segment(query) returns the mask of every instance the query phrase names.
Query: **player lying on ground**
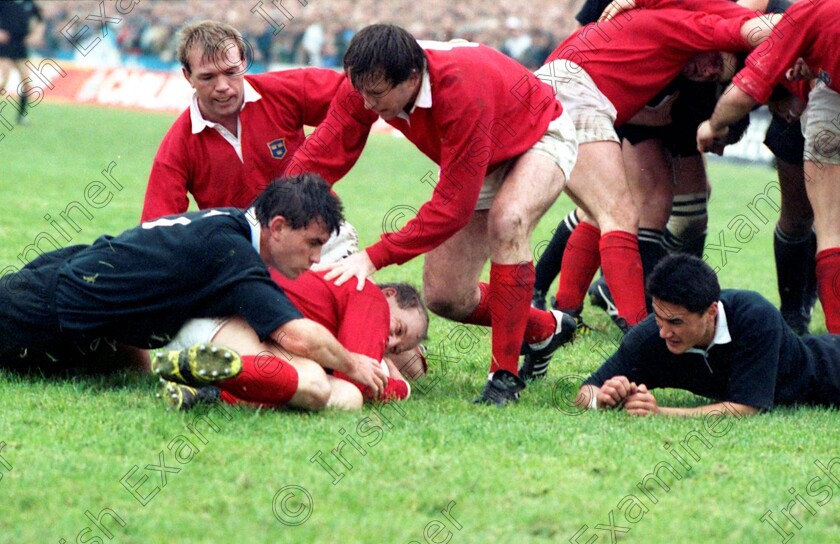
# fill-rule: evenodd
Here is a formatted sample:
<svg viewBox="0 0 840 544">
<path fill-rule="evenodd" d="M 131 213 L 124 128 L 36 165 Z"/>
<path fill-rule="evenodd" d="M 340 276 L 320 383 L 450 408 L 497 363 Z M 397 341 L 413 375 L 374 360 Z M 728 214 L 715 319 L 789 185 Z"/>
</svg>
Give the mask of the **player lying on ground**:
<svg viewBox="0 0 840 544">
<path fill-rule="evenodd" d="M 410 394 L 410 386 L 389 356 L 411 352 L 427 334 L 428 316 L 419 293 L 410 285 L 402 283 L 376 285 L 368 280 L 361 292 L 350 283 L 339 286 L 323 279 L 323 273 L 306 271 L 293 281 L 272 270 L 272 277 L 306 318 L 322 325 L 350 352 L 359 353 L 383 363 L 388 369 L 388 380 L 383 392 L 377 397 L 371 389 L 350 379 L 342 371 L 326 371 L 317 361 L 290 354 L 274 342 L 262 342 L 243 318 L 194 319 L 188 322 L 165 350 L 181 350 L 198 343 L 217 343 L 254 357 L 244 357 L 242 374 L 232 379 L 213 381 L 213 386 L 195 387 L 164 380 L 164 399 L 175 409 L 188 409 L 198 402 L 220 399 L 229 403 L 250 403 L 274 408 L 285 406 L 310 410 L 332 407 L 346 409 L 359 409 L 364 400 L 405 400 Z"/>
<path fill-rule="evenodd" d="M 423 180 L 436 186 L 431 198 L 399 232 L 383 234 L 381 241 L 335 264 L 327 277 L 340 283 L 355 278 L 360 289 L 365 278 L 386 265 L 400 264 L 424 253 L 424 295 L 431 311 L 453 320 L 492 327 L 492 350 L 489 379 L 477 402 L 501 405 L 517 399 L 525 384 L 516 375 L 524 337 L 528 362 L 543 370 L 558 347 L 572 338 L 575 321 L 561 313 L 531 309 L 529 303 L 534 277 L 529 238 L 537 222 L 561 192 L 576 157 L 574 128 L 551 89 L 521 65 L 489 47 L 469 42 L 418 42 L 411 34 L 394 25 L 372 25 L 356 33 L 343 60 L 348 77 L 339 89 L 327 117 L 293 157 L 291 172 L 314 171 L 335 183 L 356 162 L 358 151 L 344 147 L 344 141 L 357 141 L 356 133 L 367 134 L 376 116 L 362 123 L 373 112 L 397 129 L 441 167 L 439 179 Z M 478 283 L 486 260 L 491 260 L 489 283 Z"/>
<path fill-rule="evenodd" d="M 199 208 L 226 207 L 247 208 L 269 182 L 281 175 L 290 159 L 305 139 L 304 125 L 315 126 L 324 120 L 331 100 L 344 76 L 331 69 L 311 68 L 292 69 L 255 75 L 245 75 L 252 59 L 248 57 L 250 47 L 235 28 L 217 21 L 204 21 L 184 26 L 179 33 L 177 52 L 183 75 L 195 91 L 191 104 L 177 119 L 164 137 L 156 154 L 149 177 L 141 221 L 187 212 L 190 193 Z M 339 233 L 331 237 L 321 254 L 324 260 L 337 260 L 357 250 L 358 237 L 353 226 L 343 221 Z M 363 148 L 363 138 L 347 146 Z"/>
<path fill-rule="evenodd" d="M 290 353 L 321 361 L 324 366 L 337 370 L 380 394 L 388 377 L 377 360 L 347 351 L 325 327 L 303 317 L 268 273 L 268 265 L 289 278 L 297 277 L 320 259 L 321 247 L 342 220 L 341 204 L 320 177 L 309 174 L 295 178 L 275 181 L 257 198 L 252 209 L 219 208 L 163 218 L 143 224 L 115 237 L 101 236 L 91 246 L 77 245 L 41 255 L 18 272 L 5 276 L 0 294 L 0 365 L 17 369 L 104 365 L 129 358 L 149 360 L 143 350 L 164 347 L 190 318 L 241 315 L 262 342 L 271 339 Z"/>
<path fill-rule="evenodd" d="M 702 415 L 714 412 L 750 415 L 781 405 L 805 404 L 840 406 L 840 336 L 829 334 L 799 337 L 785 324 L 779 311 L 758 293 L 742 290 L 720 290 L 718 279 L 709 265 L 694 256 L 675 254 L 664 258 L 649 277 L 647 288 L 653 299 L 654 313 L 625 335 L 617 352 L 585 381 L 575 401 L 580 407 L 622 409 L 634 415 Z M 719 402 L 692 408 L 660 407 L 651 390 L 662 387 L 683 389 Z"/>
</svg>

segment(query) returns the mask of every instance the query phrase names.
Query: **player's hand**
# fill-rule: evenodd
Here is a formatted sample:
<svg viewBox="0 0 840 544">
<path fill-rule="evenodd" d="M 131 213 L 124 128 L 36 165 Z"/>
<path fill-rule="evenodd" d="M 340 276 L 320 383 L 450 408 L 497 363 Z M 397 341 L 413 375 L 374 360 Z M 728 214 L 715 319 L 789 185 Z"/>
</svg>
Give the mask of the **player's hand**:
<svg viewBox="0 0 840 544">
<path fill-rule="evenodd" d="M 658 412 L 658 405 L 656 399 L 652 393 L 650 393 L 644 384 L 640 384 L 635 393 L 628 396 L 625 401 L 624 408 L 630 415 L 643 416 L 656 415 Z"/>
<path fill-rule="evenodd" d="M 697 136 L 697 148 L 701 153 L 708 152 L 712 152 L 719 155 L 723 154 L 724 145 L 722 141 L 729 131 L 729 127 L 724 127 L 718 131 L 714 131 L 711 126 L 710 121 L 706 120 L 698 127 Z"/>
<path fill-rule="evenodd" d="M 608 21 L 614 17 L 625 11 L 631 10 L 637 8 L 635 0 L 614 0 L 609 4 L 608 4 L 602 13 L 598 21 L 603 22 Z"/>
<path fill-rule="evenodd" d="M 350 353 L 355 360 L 352 369 L 346 373 L 350 379 L 360 384 L 368 387 L 373 394 L 374 398 L 379 398 L 384 391 L 387 384 L 388 374 L 379 362 L 372 358 L 358 353 Z"/>
<path fill-rule="evenodd" d="M 0 29 L 0 44 L 5 44 L 9 42 L 10 40 L 10 34 L 8 31 Z"/>
<path fill-rule="evenodd" d="M 816 76 L 810 68 L 800 56 L 795 62 L 792 68 L 787 70 L 785 76 L 788 81 L 810 80 L 815 78 Z"/>
<path fill-rule="evenodd" d="M 629 123 L 637 125 L 648 126 L 666 126 L 672 123 L 671 111 L 674 103 L 679 96 L 679 90 L 667 97 L 655 106 L 646 106 L 630 119 Z"/>
<path fill-rule="evenodd" d="M 615 376 L 606 380 L 597 393 L 596 398 L 599 406 L 611 408 L 621 408 L 625 399 L 637 391 L 636 384 L 631 382 L 624 376 Z"/>
<path fill-rule="evenodd" d="M 361 251 L 334 263 L 322 265 L 318 264 L 311 267 L 315 271 L 327 271 L 323 278 L 328 281 L 335 279 L 335 285 L 339 286 L 354 277 L 357 279 L 357 290 L 362 291 L 366 278 L 374 273 L 377 270 L 365 251 Z"/>
</svg>

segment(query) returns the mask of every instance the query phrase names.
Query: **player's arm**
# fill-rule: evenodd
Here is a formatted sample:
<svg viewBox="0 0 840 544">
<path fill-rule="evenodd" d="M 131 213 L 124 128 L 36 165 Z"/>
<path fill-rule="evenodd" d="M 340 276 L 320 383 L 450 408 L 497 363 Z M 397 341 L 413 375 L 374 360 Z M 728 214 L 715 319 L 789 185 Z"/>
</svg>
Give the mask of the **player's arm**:
<svg viewBox="0 0 840 544">
<path fill-rule="evenodd" d="M 758 103 L 736 85 L 731 84 L 719 99 L 709 120 L 705 121 L 698 127 L 697 136 L 698 151 L 703 152 L 719 149 L 717 142 L 728 134 L 728 127 L 747 115 Z"/>
<path fill-rule="evenodd" d="M 442 137 L 445 142 L 441 150 L 440 176 L 430 200 L 421 206 L 416 216 L 407 222 L 399 231 L 382 234 L 380 241 L 362 251 L 329 265 L 315 265 L 314 270 L 327 271 L 325 278 L 340 285 L 354 277 L 357 281 L 357 288 L 361 291 L 365 279 L 379 269 L 392 264 L 402 264 L 417 256 L 431 251 L 465 226 L 471 219 L 486 171 L 486 153 L 494 148 L 488 131 L 482 131 L 475 127 L 493 125 L 493 108 L 480 109 L 475 103 L 464 108 L 451 107 L 448 112 L 449 118 L 438 120 Z"/>
<path fill-rule="evenodd" d="M 287 165 L 284 173 L 289 176 L 295 176 L 307 172 L 317 173 L 332 185 L 344 176 L 354 166 L 365 146 L 371 127 L 378 117 L 374 113 L 365 109 L 362 97 L 351 85 L 349 78 L 344 77 L 322 121 L 298 149 Z"/>
<path fill-rule="evenodd" d="M 333 335 L 323 326 L 309 319 L 294 319 L 283 324 L 271 334 L 271 338 L 285 350 L 292 354 L 310 359 L 327 368 L 342 372 L 354 381 L 369 387 L 379 395 L 384 390 L 388 376 L 378 361 L 362 354 L 352 353 L 343 347 Z"/>
<path fill-rule="evenodd" d="M 639 384 L 635 393 L 628 396 L 625 400 L 623 408 L 628 414 L 639 416 L 659 415 L 668 416 L 691 417 L 703 416 L 710 414 L 732 415 L 738 417 L 757 414 L 760 410 L 756 407 L 736 402 L 721 402 L 688 408 L 676 407 L 665 407 L 659 406 L 655 397 L 644 384 Z"/>
</svg>

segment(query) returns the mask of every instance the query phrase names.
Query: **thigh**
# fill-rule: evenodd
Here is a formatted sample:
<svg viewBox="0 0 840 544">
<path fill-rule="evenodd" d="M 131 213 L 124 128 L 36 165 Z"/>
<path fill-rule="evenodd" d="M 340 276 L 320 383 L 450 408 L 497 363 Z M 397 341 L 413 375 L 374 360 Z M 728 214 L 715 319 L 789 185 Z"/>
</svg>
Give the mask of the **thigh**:
<svg viewBox="0 0 840 544">
<path fill-rule="evenodd" d="M 621 148 L 625 167 L 625 171 L 629 188 L 640 215 L 639 226 L 663 230 L 670 214 L 673 192 L 672 182 L 673 178 L 672 161 L 661 139 L 649 139 L 632 144 L 626 141 Z"/>
<path fill-rule="evenodd" d="M 840 246 L 840 186 L 836 183 L 840 176 L 840 165 L 824 164 L 820 165 L 806 159 L 805 166 L 806 189 L 814 214 L 814 226 L 817 236 L 817 251 Z"/>
<path fill-rule="evenodd" d="M 813 224 L 813 212 L 807 194 L 804 173 L 804 168 L 802 164 L 790 163 L 777 158 L 777 170 L 781 192 L 781 206 L 779 222 L 781 229 L 787 234 L 793 236 L 803 236 L 809 232 Z"/>
<path fill-rule="evenodd" d="M 566 188 L 571 192 L 593 218 L 602 231 L 621 230 L 629 232 L 637 232 L 638 214 L 625 175 L 621 149 L 618 142 L 598 141 L 580 144 L 577 161 Z"/>
<path fill-rule="evenodd" d="M 478 301 L 477 283 L 484 265 L 489 256 L 488 229 L 487 225 L 488 211 L 479 210 L 474 212 L 468 224 L 445 242 L 425 255 L 423 271 L 423 282 L 427 303 L 434 307 L 436 302 L 445 302 L 456 307 L 473 309 Z"/>
</svg>

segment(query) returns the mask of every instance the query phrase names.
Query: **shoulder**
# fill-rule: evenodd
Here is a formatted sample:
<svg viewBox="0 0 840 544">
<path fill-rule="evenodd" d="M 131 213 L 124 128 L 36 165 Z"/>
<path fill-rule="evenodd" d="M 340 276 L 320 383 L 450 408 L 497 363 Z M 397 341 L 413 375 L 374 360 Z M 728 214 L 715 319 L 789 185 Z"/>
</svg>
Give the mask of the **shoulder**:
<svg viewBox="0 0 840 544">
<path fill-rule="evenodd" d="M 781 326 L 781 315 L 776 307 L 760 294 L 754 291 L 734 289 L 721 290 L 721 300 L 730 330 L 737 331 L 766 331 Z"/>
</svg>

